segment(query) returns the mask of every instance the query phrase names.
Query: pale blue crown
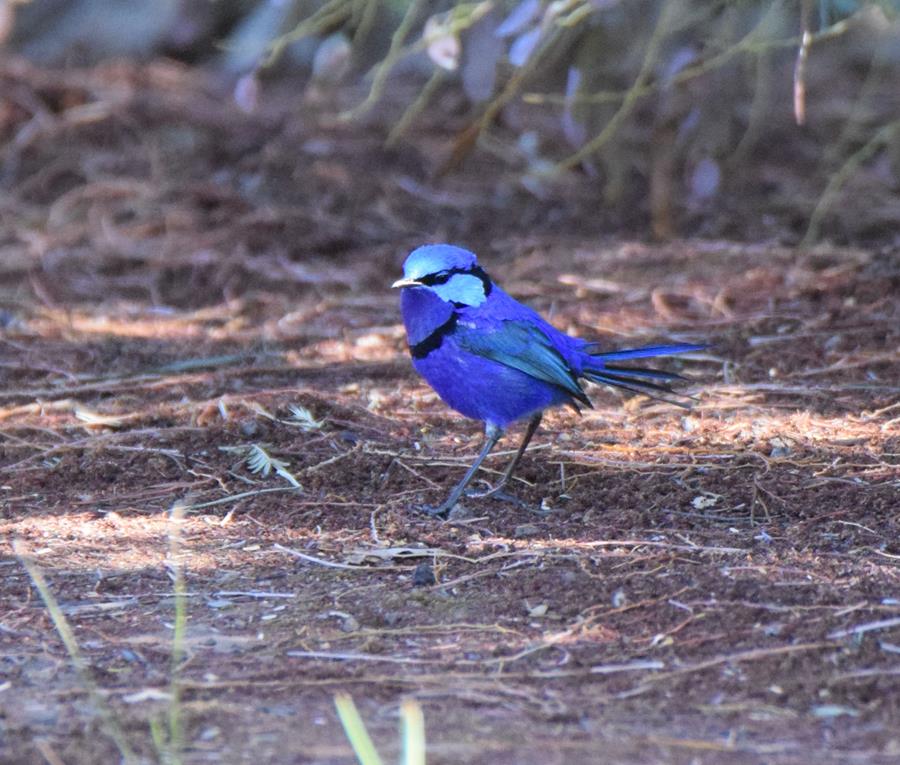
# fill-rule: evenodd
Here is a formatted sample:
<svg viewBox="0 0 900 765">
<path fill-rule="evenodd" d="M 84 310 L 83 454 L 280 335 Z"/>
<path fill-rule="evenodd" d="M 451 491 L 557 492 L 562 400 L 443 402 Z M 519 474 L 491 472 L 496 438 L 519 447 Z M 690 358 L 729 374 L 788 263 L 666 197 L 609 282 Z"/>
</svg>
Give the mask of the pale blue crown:
<svg viewBox="0 0 900 765">
<path fill-rule="evenodd" d="M 467 270 L 477 266 L 477 258 L 474 253 L 457 246 L 445 244 L 423 245 L 410 253 L 404 264 L 404 279 L 419 280 L 429 275 L 456 269 Z"/>
</svg>

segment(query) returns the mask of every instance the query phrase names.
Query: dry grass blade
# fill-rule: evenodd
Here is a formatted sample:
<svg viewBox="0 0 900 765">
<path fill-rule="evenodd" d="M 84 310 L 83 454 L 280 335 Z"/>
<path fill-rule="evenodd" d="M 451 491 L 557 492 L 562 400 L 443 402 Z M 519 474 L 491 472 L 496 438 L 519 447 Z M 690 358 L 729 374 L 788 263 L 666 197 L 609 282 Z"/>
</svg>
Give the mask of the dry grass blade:
<svg viewBox="0 0 900 765">
<path fill-rule="evenodd" d="M 376 570 L 380 571 L 401 570 L 405 569 L 405 567 L 383 565 L 373 566 L 369 566 L 357 564 L 350 564 L 333 561 L 307 554 L 276 543 L 271 547 L 275 551 L 287 554 L 299 559 L 322 567 L 352 571 L 367 571 Z"/>
<path fill-rule="evenodd" d="M 832 174 L 809 219 L 807 229 L 800 244 L 800 249 L 806 249 L 812 246 L 820 237 L 822 223 L 835 202 L 841 189 L 858 170 L 882 148 L 893 143 L 900 128 L 900 119 L 883 126 L 861 147 L 847 158 L 841 167 Z"/>
<path fill-rule="evenodd" d="M 862 635 L 868 632 L 886 629 L 890 629 L 900 626 L 900 617 L 887 619 L 858 625 L 851 628 L 837 630 L 832 632 L 827 635 L 828 639 L 837 639 L 846 637 Z"/>
<path fill-rule="evenodd" d="M 579 150 L 559 163 L 557 167 L 562 171 L 574 168 L 601 150 L 615 134 L 632 110 L 651 75 L 656 64 L 660 48 L 667 35 L 671 33 L 673 24 L 675 3 L 671 0 L 665 0 L 655 27 L 645 50 L 641 68 L 631 87 L 627 92 L 618 109 L 600 133 Z"/>
<path fill-rule="evenodd" d="M 182 531 L 181 527 L 186 511 L 186 505 L 177 502 L 170 510 L 168 527 L 169 545 L 167 565 L 173 584 L 175 609 L 172 639 L 170 674 L 170 686 L 166 719 L 167 727 L 165 732 L 157 720 L 151 720 L 151 733 L 161 759 L 167 765 L 181 765 L 184 747 L 181 672 L 185 654 L 185 643 L 187 623 L 187 598 L 182 545 Z"/>
</svg>

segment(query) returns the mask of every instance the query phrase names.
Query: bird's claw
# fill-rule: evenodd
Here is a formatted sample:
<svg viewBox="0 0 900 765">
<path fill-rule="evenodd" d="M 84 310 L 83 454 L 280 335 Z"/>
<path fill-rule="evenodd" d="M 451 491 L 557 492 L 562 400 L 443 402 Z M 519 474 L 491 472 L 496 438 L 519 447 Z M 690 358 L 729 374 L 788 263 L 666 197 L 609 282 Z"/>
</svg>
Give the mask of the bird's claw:
<svg viewBox="0 0 900 765">
<path fill-rule="evenodd" d="M 513 496 L 503 491 L 505 485 L 505 481 L 493 486 L 489 485 L 487 489 L 483 490 L 468 489 L 465 493 L 467 497 L 475 499 L 489 497 L 494 497 L 500 499 L 515 499 Z"/>
<path fill-rule="evenodd" d="M 504 481 L 483 491 L 468 491 L 465 496 L 472 498 L 492 498 L 499 501 L 509 502 L 521 508 L 528 509 L 528 503 L 513 494 L 509 492 L 505 491 L 506 482 Z"/>
<path fill-rule="evenodd" d="M 466 490 L 463 495 L 467 498 L 488 498 L 511 503 L 520 509 L 525 510 L 540 517 L 545 517 L 551 514 L 553 510 L 540 507 L 536 508 L 520 498 L 504 490 L 505 482 L 481 491 Z M 429 516 L 447 520 L 454 515 L 454 511 L 458 512 L 463 511 L 463 507 L 459 505 L 458 499 L 453 502 L 446 501 L 438 506 L 424 505 L 419 508 L 421 512 Z"/>
<path fill-rule="evenodd" d="M 528 508 L 528 503 L 516 496 L 497 487 L 497 488 L 483 495 L 499 501 L 503 501 L 511 503 L 521 508 Z"/>
</svg>

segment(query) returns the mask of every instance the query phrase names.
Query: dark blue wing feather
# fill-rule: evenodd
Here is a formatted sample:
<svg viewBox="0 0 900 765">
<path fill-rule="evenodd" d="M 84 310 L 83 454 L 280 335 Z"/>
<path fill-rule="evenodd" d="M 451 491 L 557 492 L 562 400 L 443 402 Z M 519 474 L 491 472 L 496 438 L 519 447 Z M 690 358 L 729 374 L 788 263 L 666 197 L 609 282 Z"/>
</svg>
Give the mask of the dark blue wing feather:
<svg viewBox="0 0 900 765">
<path fill-rule="evenodd" d="M 467 351 L 519 370 L 533 377 L 561 388 L 574 398 L 588 406 L 592 405 L 578 382 L 577 373 L 544 332 L 536 325 L 527 321 L 506 320 L 499 323 L 496 329 L 468 329 L 462 323 L 456 328 L 455 336 L 461 348 Z"/>
</svg>

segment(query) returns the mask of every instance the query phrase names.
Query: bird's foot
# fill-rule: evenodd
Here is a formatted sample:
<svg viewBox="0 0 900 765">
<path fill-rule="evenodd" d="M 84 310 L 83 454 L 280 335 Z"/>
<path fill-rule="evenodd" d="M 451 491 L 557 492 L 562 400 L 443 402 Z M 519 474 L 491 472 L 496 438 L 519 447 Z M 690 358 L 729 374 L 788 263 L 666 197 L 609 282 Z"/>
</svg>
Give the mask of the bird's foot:
<svg viewBox="0 0 900 765">
<path fill-rule="evenodd" d="M 528 509 L 528 503 L 516 496 L 497 487 L 484 495 L 498 501 L 508 502 L 513 504 L 520 508 L 524 509 Z"/>
<path fill-rule="evenodd" d="M 535 507 L 524 500 L 504 490 L 504 482 L 482 491 L 467 490 L 463 495 L 467 498 L 491 498 L 499 501 L 511 503 L 520 509 L 544 518 L 553 512 L 552 508 L 543 506 Z M 456 517 L 465 517 L 467 513 L 466 509 L 459 503 L 459 499 L 454 498 L 452 502 L 448 500 L 437 506 L 423 505 L 418 508 L 421 512 L 429 516 L 446 520 Z"/>
<path fill-rule="evenodd" d="M 451 502 L 448 500 L 438 506 L 424 505 L 419 506 L 418 509 L 427 516 L 444 520 L 462 520 L 468 518 L 471 514 L 468 508 L 459 502 L 459 498 Z"/>
<path fill-rule="evenodd" d="M 488 489 L 482 490 L 469 489 L 464 493 L 468 498 L 478 499 L 488 497 L 494 497 L 499 499 L 516 500 L 513 496 L 503 491 L 506 485 L 506 481 L 502 481 L 494 486 L 488 485 Z"/>
<path fill-rule="evenodd" d="M 445 503 L 438 506 L 423 505 L 418 508 L 421 512 L 428 516 L 441 519 L 446 520 L 453 507 L 448 507 Z"/>
</svg>

